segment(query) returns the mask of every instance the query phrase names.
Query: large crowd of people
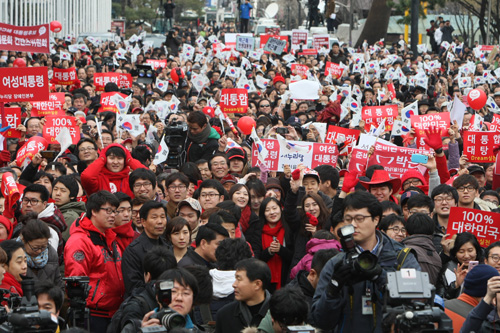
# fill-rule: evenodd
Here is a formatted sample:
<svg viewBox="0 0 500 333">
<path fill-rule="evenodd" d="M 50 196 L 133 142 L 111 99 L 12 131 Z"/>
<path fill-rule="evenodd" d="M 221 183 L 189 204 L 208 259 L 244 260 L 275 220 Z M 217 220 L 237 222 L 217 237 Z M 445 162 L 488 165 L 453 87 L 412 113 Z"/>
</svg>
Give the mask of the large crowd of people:
<svg viewBox="0 0 500 333">
<path fill-rule="evenodd" d="M 77 120 L 79 140 L 53 161 L 40 152 L 20 165 L 15 156 L 31 137 L 43 136 L 46 118 L 32 116 L 32 102 L 13 102 L 6 106 L 22 108 L 21 139 L 7 138 L 0 156 L 0 175 L 11 173 L 22 196 L 14 203 L 4 190 L 0 199 L 0 238 L 1 286 L 13 295 L 23 296 L 22 281 L 26 276 L 35 280 L 39 307 L 59 316 L 66 312 L 64 277 L 88 276 L 90 288 L 86 300 L 90 332 L 137 332 L 143 327 L 160 325 L 159 313 L 170 308 L 184 317 L 184 328 L 191 331 L 240 332 L 288 332 L 287 326 L 307 324 L 327 332 L 398 331 L 397 319 L 383 313 L 388 273 L 403 270 L 426 272 L 434 290 L 430 306 L 438 307 L 452 319 L 454 332 L 488 332 L 498 330 L 497 294 L 500 290 L 500 243 L 479 238 L 480 230 L 472 226 L 453 233 L 449 216 L 455 206 L 481 212 L 498 213 L 500 201 L 497 162 L 479 163 L 469 160 L 464 147 L 464 132 L 488 130 L 500 107 L 500 84 L 497 80 L 498 47 L 486 52 L 477 45 L 462 44 L 458 38 L 429 48 L 419 47 L 419 54 L 412 53 L 404 41 L 391 44 L 382 41 L 355 49 L 333 39 L 330 49 L 307 54 L 305 45 L 280 54 L 257 51 L 240 52 L 224 45 L 226 33 L 234 32 L 234 26 L 173 27 L 162 46 L 155 48 L 141 40 L 84 40 L 89 52 L 75 51 L 68 60 L 60 58 L 76 40 L 56 38 L 50 55 L 0 51 L 0 66 L 12 67 L 17 58 L 24 58 L 28 66 L 47 66 L 50 76 L 56 68 L 75 68 L 79 82 L 71 86 L 51 85 L 51 92 L 64 92 L 63 112 Z M 356 158 L 357 167 L 350 166 L 353 142 L 325 139 L 328 125 L 354 130 L 394 146 L 416 148 L 420 134 L 414 128 L 399 137 L 388 128 L 369 129 L 353 102 L 359 101 L 360 107 L 394 105 L 398 110 L 395 120 L 402 120 L 407 106 L 416 103 L 416 115 L 455 113 L 457 99 L 466 106 L 459 122 L 452 120 L 443 131 L 432 128 L 425 131 L 426 160 L 395 178 L 384 166 Z M 281 138 L 288 142 L 326 143 L 337 145 L 338 159 L 315 167 L 291 161 L 277 171 L 260 161 L 260 140 Z M 140 116 L 141 135 L 117 122 L 118 110 L 102 112 L 102 103 L 94 78 L 97 73 L 130 73 L 134 83 L 127 89 L 107 82 L 104 92 L 119 92 L 132 97 L 124 113 Z M 249 88 L 247 113 L 218 114 L 222 89 Z M 300 80 L 318 83 L 319 95 L 309 99 L 294 99 L 289 87 Z M 353 252 L 374 254 L 379 260 L 369 275 L 359 272 L 350 261 Z M 467 94 L 471 88 L 481 89 L 492 101 L 477 111 L 467 106 Z M 237 125 L 244 115 L 256 120 L 252 136 Z M 145 79 L 143 66 L 150 60 L 165 61 L 165 66 L 152 69 Z M 338 77 L 325 74 L 325 67 L 332 62 L 344 69 Z M 351 225 L 353 244 L 348 253 L 345 233 Z M 159 155 L 166 143 L 171 155 L 162 161 Z M 50 144 L 46 150 L 60 152 L 61 144 Z M 306 65 L 307 71 L 299 74 L 293 64 Z M 202 76 L 208 79 L 202 87 L 193 78 Z M 172 127 L 183 141 L 174 144 Z M 367 147 L 366 155 L 375 156 L 378 150 Z M 168 103 L 168 112 L 159 112 L 163 101 Z M 471 78 L 466 85 L 460 78 Z"/>
</svg>

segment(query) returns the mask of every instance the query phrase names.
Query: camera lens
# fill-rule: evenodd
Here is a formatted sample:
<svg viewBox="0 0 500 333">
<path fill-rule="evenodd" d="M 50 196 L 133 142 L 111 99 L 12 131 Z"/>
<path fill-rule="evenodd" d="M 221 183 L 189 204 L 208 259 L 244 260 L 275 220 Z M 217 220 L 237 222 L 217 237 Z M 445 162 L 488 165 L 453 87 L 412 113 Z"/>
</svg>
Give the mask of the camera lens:
<svg viewBox="0 0 500 333">
<path fill-rule="evenodd" d="M 366 271 L 370 271 L 376 267 L 377 263 L 377 257 L 371 253 L 367 251 L 365 251 L 360 254 L 357 259 L 357 263 L 361 269 L 361 270 Z"/>
<path fill-rule="evenodd" d="M 164 315 L 161 319 L 161 322 L 164 327 L 168 329 L 178 328 L 184 327 L 186 323 L 185 317 L 181 315 L 178 313 L 174 312 L 172 313 L 168 313 Z"/>
</svg>

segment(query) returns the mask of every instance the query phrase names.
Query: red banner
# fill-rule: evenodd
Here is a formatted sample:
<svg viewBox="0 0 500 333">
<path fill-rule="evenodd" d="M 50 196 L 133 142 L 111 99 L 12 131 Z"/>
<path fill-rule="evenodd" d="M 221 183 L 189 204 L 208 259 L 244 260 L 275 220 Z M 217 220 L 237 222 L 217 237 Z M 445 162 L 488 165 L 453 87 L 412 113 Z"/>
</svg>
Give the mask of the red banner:
<svg viewBox="0 0 500 333">
<path fill-rule="evenodd" d="M 348 170 L 349 172 L 353 172 L 353 171 L 361 173 L 365 171 L 367 163 L 368 157 L 368 151 L 357 148 L 354 148 L 352 151 L 350 160 L 349 161 Z"/>
<path fill-rule="evenodd" d="M 339 64 L 331 62 L 327 62 L 325 68 L 325 76 L 327 76 L 330 74 L 332 78 L 336 79 L 341 77 L 343 73 L 344 70 Z"/>
<path fill-rule="evenodd" d="M 118 85 L 119 88 L 132 88 L 132 78 L 131 74 L 109 73 L 94 73 L 94 84 L 96 88 L 96 91 L 104 91 L 104 88 L 107 83 L 112 82 Z"/>
<path fill-rule="evenodd" d="M 43 130 L 43 137 L 47 140 L 48 144 L 57 144 L 56 136 L 58 135 L 63 128 L 68 128 L 72 139 L 73 144 L 77 144 L 80 139 L 80 131 L 79 127 L 76 122 L 76 117 L 66 116 L 58 117 L 50 116 L 46 117 L 46 121 Z"/>
<path fill-rule="evenodd" d="M 220 100 L 220 105 L 222 112 L 227 113 L 243 113 L 243 114 L 247 112 L 248 104 L 248 90 L 241 88 L 234 88 L 230 89 L 222 89 Z"/>
<path fill-rule="evenodd" d="M 450 234 L 450 237 L 458 233 L 467 232 L 474 234 L 482 247 L 487 247 L 493 243 L 499 241 L 500 214 L 498 213 L 491 212 L 474 209 L 459 207 L 451 207 L 448 222 L 447 234 Z"/>
<path fill-rule="evenodd" d="M 14 218 L 14 205 L 19 199 L 21 195 L 13 174 L 10 172 L 5 172 L 2 176 L 0 189 L 4 198 L 5 198 L 3 216 L 9 218 Z"/>
<path fill-rule="evenodd" d="M 267 42 L 271 37 L 277 39 L 288 41 L 288 36 L 273 35 L 269 35 L 263 34 L 265 35 L 260 35 L 260 48 L 263 49 Z M 288 48 L 288 42 L 283 51 L 283 52 L 287 52 Z M 269 54 L 268 50 L 264 52 L 267 54 Z"/>
<path fill-rule="evenodd" d="M 4 137 L 9 138 L 21 138 L 21 132 L 15 129 L 21 124 L 21 108 L 17 107 L 13 107 L 15 108 L 5 108 L 5 113 L 6 121 L 8 126 L 11 126 L 11 128 L 2 134 Z M 3 128 L 3 123 L 2 126 Z"/>
<path fill-rule="evenodd" d="M 431 148 L 427 146 L 424 141 L 424 138 L 426 138 L 425 130 L 432 128 L 438 128 L 442 130 L 442 136 L 449 136 L 447 131 L 450 127 L 450 112 L 444 112 L 442 113 L 435 113 L 423 115 L 411 115 L 411 125 L 415 130 L 417 138 L 416 144 L 418 148 L 425 148 L 427 149 Z"/>
<path fill-rule="evenodd" d="M 471 163 L 491 163 L 495 162 L 496 158 L 493 152 L 493 146 L 500 144 L 500 133 L 496 132 L 472 131 L 464 131 L 462 136 L 463 140 L 463 152 Z"/>
<path fill-rule="evenodd" d="M 411 156 L 414 154 L 430 154 L 431 152 L 427 150 L 407 148 L 405 147 L 386 145 L 376 142 L 374 146 L 375 150 L 373 154 L 368 161 L 368 166 L 377 164 L 383 166 L 392 178 L 399 178 L 409 169 L 416 169 L 419 164 L 411 162 Z"/>
<path fill-rule="evenodd" d="M 33 136 L 19 149 L 16 156 L 16 160 L 17 166 L 21 167 L 26 159 L 27 157 L 32 161 L 33 156 L 39 152 L 47 149 L 48 145 L 47 140 L 42 137 L 38 136 Z"/>
<path fill-rule="evenodd" d="M 317 36 L 313 36 L 313 48 L 319 50 L 323 47 L 327 49 L 328 50 L 330 49 L 330 45 L 329 36 L 327 35 L 315 35 Z"/>
<path fill-rule="evenodd" d="M 32 105 L 31 116 L 34 117 L 57 116 L 62 116 L 66 114 L 62 109 L 65 102 L 65 93 L 50 93 L 48 101 L 36 101 L 31 103 Z"/>
<path fill-rule="evenodd" d="M 23 68 L 0 68 L 0 102 L 29 101 L 48 100 L 49 96 L 49 84 L 47 67 L 27 67 Z"/>
<path fill-rule="evenodd" d="M 334 143 L 339 141 L 346 142 L 346 147 L 341 151 L 341 155 L 345 155 L 351 153 L 360 135 L 360 131 L 358 130 L 345 128 L 332 125 L 329 125 L 328 128 L 325 139 L 325 143 Z"/>
<path fill-rule="evenodd" d="M 299 52 L 298 55 L 316 55 L 318 54 L 318 50 L 316 49 L 303 49 L 302 52 Z"/>
<path fill-rule="evenodd" d="M 14 51 L 38 53 L 50 53 L 49 42 L 49 24 L 34 26 L 24 26 L 24 27 L 0 23 L 0 50 Z"/>
<path fill-rule="evenodd" d="M 485 123 L 487 126 L 489 131 L 498 132 L 500 132 L 500 115 L 494 113 L 491 123 L 485 122 Z M 471 119 L 471 123 L 473 124 L 473 121 L 474 115 Z"/>
<path fill-rule="evenodd" d="M 398 105 L 384 105 L 382 106 L 366 106 L 362 108 L 362 119 L 365 123 L 365 129 L 367 132 L 370 130 L 372 123 L 376 128 L 386 117 L 386 126 L 385 131 L 391 131 L 393 124 L 394 120 L 398 115 Z"/>
<path fill-rule="evenodd" d="M 303 65 L 294 63 L 294 64 L 291 65 L 292 74 L 296 75 L 300 75 L 303 79 L 307 78 L 306 74 L 309 69 L 310 68 L 306 65 Z"/>
<path fill-rule="evenodd" d="M 99 112 L 103 112 L 110 111 L 118 114 L 118 110 L 113 101 L 110 97 L 118 93 L 122 98 L 127 98 L 127 95 L 117 92 L 109 92 L 107 93 L 101 93 L 100 96 L 100 102 L 101 106 L 98 111 Z"/>
<path fill-rule="evenodd" d="M 80 81 L 79 80 L 77 76 L 76 68 L 75 67 L 71 67 L 71 68 L 64 69 L 56 68 L 53 69 L 53 77 L 50 82 L 50 83 L 58 85 L 73 85 Z"/>
<path fill-rule="evenodd" d="M 153 59 L 146 59 L 146 63 L 149 64 L 151 64 L 154 70 L 155 70 L 158 68 L 165 68 L 167 65 L 167 60 L 165 59 L 161 60 Z"/>
</svg>

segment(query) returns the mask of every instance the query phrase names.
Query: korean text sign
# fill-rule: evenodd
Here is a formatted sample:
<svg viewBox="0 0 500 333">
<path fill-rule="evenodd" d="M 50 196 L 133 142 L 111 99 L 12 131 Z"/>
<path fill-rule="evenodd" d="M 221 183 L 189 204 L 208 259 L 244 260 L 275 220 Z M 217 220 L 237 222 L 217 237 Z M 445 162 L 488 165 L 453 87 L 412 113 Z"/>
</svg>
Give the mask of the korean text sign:
<svg viewBox="0 0 500 333">
<path fill-rule="evenodd" d="M 399 178 L 409 169 L 416 169 L 419 164 L 411 162 L 411 156 L 414 154 L 430 154 L 431 152 L 427 150 L 407 148 L 405 147 L 387 145 L 376 142 L 374 146 L 374 154 L 369 158 L 367 167 L 376 164 L 383 166 L 384 168 L 389 174 L 391 178 Z"/>
<path fill-rule="evenodd" d="M 292 64 L 291 65 L 291 69 L 293 74 L 301 76 L 302 78 L 306 78 L 306 74 L 309 69 L 309 66 L 295 63 Z"/>
<path fill-rule="evenodd" d="M 94 84 L 96 87 L 96 91 L 104 91 L 104 88 L 107 83 L 112 82 L 118 85 L 119 88 L 132 88 L 132 78 L 131 74 L 109 73 L 95 73 L 94 76 Z"/>
<path fill-rule="evenodd" d="M 260 48 L 264 49 L 265 46 L 270 38 L 279 39 L 284 41 L 288 41 L 288 37 L 287 36 L 271 35 L 260 35 Z M 288 51 L 286 45 L 283 51 L 283 52 L 287 52 Z M 269 51 L 265 51 L 265 53 L 269 53 Z"/>
<path fill-rule="evenodd" d="M 323 35 L 314 35 L 313 38 L 313 48 L 319 50 L 323 47 L 328 50 L 330 49 L 330 39 L 329 35 L 325 34 Z"/>
<path fill-rule="evenodd" d="M 348 169 L 349 172 L 357 172 L 361 173 L 365 171 L 367 163 L 368 157 L 368 151 L 357 148 L 353 148 L 351 155 L 351 158 L 349 162 Z"/>
<path fill-rule="evenodd" d="M 33 136 L 19 149 L 16 156 L 16 162 L 18 167 L 22 166 L 26 158 L 32 159 L 34 155 L 40 151 L 45 150 L 48 146 L 47 140 L 42 137 L 38 136 Z"/>
<path fill-rule="evenodd" d="M 327 62 L 325 68 L 325 76 L 331 75 L 332 78 L 337 79 L 335 78 L 340 78 L 342 75 L 344 70 L 339 64 L 331 62 Z"/>
<path fill-rule="evenodd" d="M 493 152 L 493 146 L 500 144 L 500 133 L 496 132 L 482 131 L 464 131 L 463 136 L 463 152 L 471 163 L 490 163 L 495 162 L 496 158 Z"/>
<path fill-rule="evenodd" d="M 236 50 L 239 51 L 251 51 L 254 49 L 254 45 L 255 41 L 254 42 L 254 37 L 248 36 L 237 36 L 236 39 Z"/>
<path fill-rule="evenodd" d="M 2 134 L 4 137 L 9 138 L 21 138 L 21 132 L 15 129 L 21 124 L 21 108 L 17 107 L 12 107 L 14 108 L 5 108 L 5 114 L 6 122 L 7 122 L 6 126 L 10 126 L 11 128 Z"/>
<path fill-rule="evenodd" d="M 328 129 L 326 134 L 325 143 L 333 143 L 340 140 L 344 142 L 349 142 L 347 145 L 347 153 L 351 153 L 360 135 L 360 131 L 353 129 L 349 129 L 332 125 L 328 125 Z"/>
<path fill-rule="evenodd" d="M 53 76 L 51 80 L 51 83 L 58 85 L 73 85 L 80 81 L 79 80 L 77 76 L 76 68 L 74 67 L 73 67 L 65 69 L 55 68 L 54 67 Z"/>
<path fill-rule="evenodd" d="M 265 161 L 266 164 L 271 171 L 277 171 L 279 172 L 284 170 L 284 165 L 289 165 L 294 170 L 301 163 L 308 166 L 312 169 L 320 165 L 327 164 L 331 165 L 335 167 L 338 155 L 337 146 L 334 144 L 318 143 L 298 141 L 288 141 L 291 143 L 300 147 L 300 151 L 290 153 L 280 150 L 280 146 L 278 140 L 274 139 L 262 139 L 263 144 L 269 152 L 268 156 Z M 252 146 L 252 166 L 258 166 L 258 151 L 255 145 Z"/>
<path fill-rule="evenodd" d="M 49 42 L 49 24 L 34 26 L 26 26 L 24 27 L 0 23 L 0 50 L 27 52 L 38 53 L 50 53 Z"/>
<path fill-rule="evenodd" d="M 61 115 L 66 115 L 62 108 L 65 102 L 65 93 L 50 93 L 48 100 L 44 101 L 38 101 L 32 102 L 31 116 L 34 117 L 54 116 Z"/>
<path fill-rule="evenodd" d="M 264 46 L 264 50 L 273 53 L 280 55 L 286 47 L 287 41 L 271 37 L 268 40 Z"/>
<path fill-rule="evenodd" d="M 500 214 L 492 212 L 460 207 L 451 207 L 449 216 L 447 233 L 450 237 L 458 233 L 469 232 L 475 235 L 479 243 L 482 247 L 486 247 L 495 242 L 500 240 Z"/>
<path fill-rule="evenodd" d="M 411 115 L 411 126 L 415 129 L 417 138 L 417 148 L 427 148 L 424 141 L 426 137 L 425 131 L 431 128 L 439 128 L 442 132 L 443 136 L 447 136 L 447 131 L 450 127 L 450 113 L 446 112 L 441 113 L 437 113 L 421 115 Z"/>
<path fill-rule="evenodd" d="M 248 91 L 244 88 L 234 88 L 230 89 L 222 89 L 221 93 L 220 104 L 221 110 L 225 113 L 246 113 L 248 106 Z"/>
<path fill-rule="evenodd" d="M 393 124 L 394 120 L 398 115 L 398 105 L 384 105 L 382 106 L 366 106 L 362 108 L 362 120 L 365 121 L 365 130 L 368 131 L 370 130 L 372 123 L 376 128 L 386 117 L 386 131 L 391 131 Z"/>
<path fill-rule="evenodd" d="M 47 140 L 48 144 L 53 144 L 58 143 L 56 137 L 60 132 L 64 128 L 68 128 L 72 139 L 73 144 L 77 144 L 80 139 L 80 131 L 79 127 L 76 122 L 76 118 L 69 116 L 64 116 L 58 117 L 50 116 L 46 118 L 46 122 L 43 128 L 43 137 Z"/>
<path fill-rule="evenodd" d="M 107 93 L 101 93 L 100 96 L 100 100 L 101 106 L 98 111 L 99 112 L 103 112 L 110 111 L 118 114 L 118 110 L 114 103 L 114 102 L 111 98 L 112 95 L 118 94 L 123 98 L 127 98 L 127 95 L 117 92 L 109 92 Z"/>
<path fill-rule="evenodd" d="M 47 67 L 27 67 L 23 68 L 0 68 L 0 102 L 30 101 L 49 100 L 49 84 Z"/>
<path fill-rule="evenodd" d="M 299 49 L 301 43 L 305 46 L 307 45 L 308 35 L 308 31 L 306 30 L 299 30 L 295 29 L 293 30 L 292 31 L 292 49 Z"/>
<path fill-rule="evenodd" d="M 151 64 L 154 70 L 155 70 L 159 68 L 165 68 L 167 65 L 167 60 L 165 59 L 161 60 L 155 59 L 146 59 L 146 63 Z M 100 72 L 99 74 L 101 74 Z"/>
</svg>

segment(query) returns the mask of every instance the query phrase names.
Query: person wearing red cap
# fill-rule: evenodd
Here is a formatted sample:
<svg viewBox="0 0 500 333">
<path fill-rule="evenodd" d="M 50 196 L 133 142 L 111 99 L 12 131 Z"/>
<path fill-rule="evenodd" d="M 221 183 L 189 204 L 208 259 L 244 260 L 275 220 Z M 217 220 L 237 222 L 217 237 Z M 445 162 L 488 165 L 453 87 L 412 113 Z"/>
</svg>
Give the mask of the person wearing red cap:
<svg viewBox="0 0 500 333">
<path fill-rule="evenodd" d="M 278 88 L 277 83 L 280 82 L 283 84 L 287 83 L 286 82 L 283 76 L 280 75 L 282 74 L 277 74 L 273 79 L 273 85 L 277 88 Z"/>
</svg>

